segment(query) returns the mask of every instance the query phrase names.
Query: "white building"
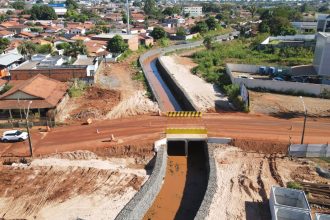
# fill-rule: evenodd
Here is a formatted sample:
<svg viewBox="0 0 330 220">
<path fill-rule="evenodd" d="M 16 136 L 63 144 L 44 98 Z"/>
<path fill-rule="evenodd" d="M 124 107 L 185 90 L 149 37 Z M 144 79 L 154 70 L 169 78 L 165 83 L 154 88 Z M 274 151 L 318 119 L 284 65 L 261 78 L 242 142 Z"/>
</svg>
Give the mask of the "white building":
<svg viewBox="0 0 330 220">
<path fill-rule="evenodd" d="M 188 7 L 184 7 L 183 10 L 186 15 L 188 12 L 190 17 L 194 16 L 195 17 L 202 16 L 202 6 L 186 6 Z"/>
<path fill-rule="evenodd" d="M 313 65 L 316 70 L 318 75 L 326 76 L 330 76 L 330 61 L 329 63 L 330 57 L 330 33 L 320 32 L 317 35 L 317 40 L 315 50 Z"/>
</svg>

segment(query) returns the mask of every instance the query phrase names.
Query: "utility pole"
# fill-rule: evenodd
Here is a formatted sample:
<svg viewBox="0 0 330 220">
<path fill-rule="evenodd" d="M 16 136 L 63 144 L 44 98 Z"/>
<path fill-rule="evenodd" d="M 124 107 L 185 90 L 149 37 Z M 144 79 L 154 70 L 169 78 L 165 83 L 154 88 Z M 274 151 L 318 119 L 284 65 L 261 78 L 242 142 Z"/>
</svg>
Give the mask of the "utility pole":
<svg viewBox="0 0 330 220">
<path fill-rule="evenodd" d="M 129 19 L 130 16 L 129 13 L 130 13 L 128 0 L 126 0 L 127 12 L 127 36 L 130 32 L 129 27 L 130 20 Z"/>
<path fill-rule="evenodd" d="M 303 144 L 304 140 L 305 131 L 307 116 L 307 110 L 302 96 L 300 96 L 300 98 L 302 102 L 304 109 L 304 120 L 302 134 L 301 140 L 301 144 Z"/>
<path fill-rule="evenodd" d="M 33 156 L 32 145 L 29 126 L 28 120 L 29 114 L 30 105 L 32 104 L 32 101 L 30 101 L 27 109 L 26 116 L 26 123 L 28 136 L 29 146 L 30 154 L 31 158 Z"/>
</svg>

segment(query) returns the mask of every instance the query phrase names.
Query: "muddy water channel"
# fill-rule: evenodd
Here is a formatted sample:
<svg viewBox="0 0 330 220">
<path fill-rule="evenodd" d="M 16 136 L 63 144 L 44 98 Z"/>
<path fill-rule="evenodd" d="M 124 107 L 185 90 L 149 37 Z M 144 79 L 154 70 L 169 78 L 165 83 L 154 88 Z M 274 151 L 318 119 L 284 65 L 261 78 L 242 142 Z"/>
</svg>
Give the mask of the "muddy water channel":
<svg viewBox="0 0 330 220">
<path fill-rule="evenodd" d="M 168 220 L 172 219 L 185 220 L 193 219 L 197 212 L 203 199 L 207 185 L 207 177 L 206 162 L 203 145 L 203 142 L 190 142 L 188 149 L 188 157 L 181 155 L 182 151 L 169 150 L 169 154 L 167 164 L 167 169 L 165 179 L 161 190 L 153 204 L 144 217 L 144 220 Z M 178 148 L 182 149 L 182 146 L 178 146 Z"/>
</svg>

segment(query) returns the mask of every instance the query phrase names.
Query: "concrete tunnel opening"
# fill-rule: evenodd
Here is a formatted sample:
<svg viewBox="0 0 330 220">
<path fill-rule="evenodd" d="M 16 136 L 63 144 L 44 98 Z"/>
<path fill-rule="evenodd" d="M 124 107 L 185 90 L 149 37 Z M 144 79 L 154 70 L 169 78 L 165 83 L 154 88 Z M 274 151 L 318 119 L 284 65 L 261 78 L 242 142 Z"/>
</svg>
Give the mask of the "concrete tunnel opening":
<svg viewBox="0 0 330 220">
<path fill-rule="evenodd" d="M 167 152 L 169 156 L 185 156 L 186 154 L 186 148 L 185 150 L 186 142 L 183 140 L 179 140 L 177 141 L 168 141 L 167 146 Z"/>
</svg>

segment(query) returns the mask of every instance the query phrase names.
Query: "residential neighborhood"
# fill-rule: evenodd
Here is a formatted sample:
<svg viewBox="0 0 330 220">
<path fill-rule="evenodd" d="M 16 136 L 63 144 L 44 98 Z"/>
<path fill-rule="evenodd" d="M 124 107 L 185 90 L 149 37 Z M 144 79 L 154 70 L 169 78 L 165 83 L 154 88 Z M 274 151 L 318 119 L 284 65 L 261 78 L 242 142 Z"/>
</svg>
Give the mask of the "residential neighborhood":
<svg viewBox="0 0 330 220">
<path fill-rule="evenodd" d="M 212 0 L 175 1 L 137 0 L 0 0 L 0 219 L 60 219 L 171 220 L 205 219 L 210 220 L 330 220 L 330 7 L 329 1 L 254 1 Z"/>
</svg>

